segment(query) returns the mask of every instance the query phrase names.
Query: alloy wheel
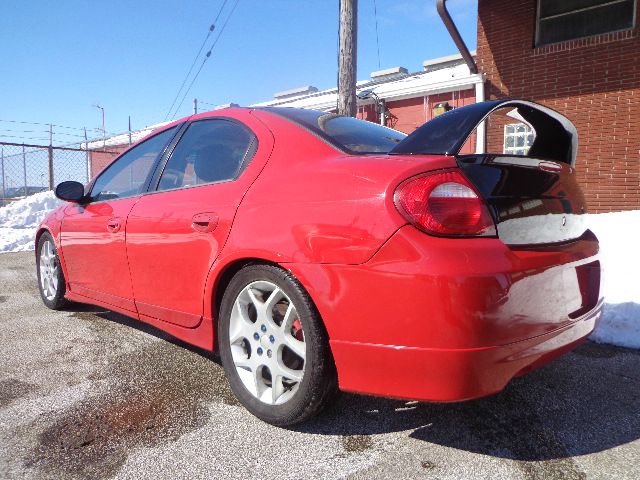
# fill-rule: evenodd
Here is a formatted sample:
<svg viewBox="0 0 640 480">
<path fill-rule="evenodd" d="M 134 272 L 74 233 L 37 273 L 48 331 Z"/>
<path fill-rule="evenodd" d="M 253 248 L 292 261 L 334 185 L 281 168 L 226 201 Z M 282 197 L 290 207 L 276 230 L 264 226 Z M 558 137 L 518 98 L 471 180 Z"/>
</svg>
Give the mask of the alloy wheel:
<svg viewBox="0 0 640 480">
<path fill-rule="evenodd" d="M 267 281 L 255 281 L 246 286 L 236 297 L 229 322 L 229 339 L 233 363 L 244 386 L 254 397 L 267 404 L 280 405 L 285 403 L 294 396 L 304 377 L 306 353 L 306 345 L 304 335 L 295 305 L 283 291 L 275 284 Z"/>
<path fill-rule="evenodd" d="M 59 264 L 55 250 L 55 248 L 50 240 L 46 240 L 42 245 L 40 252 L 39 264 L 40 276 L 40 283 L 43 294 L 46 298 L 48 300 L 52 301 L 56 296 L 58 289 L 58 284 L 59 278 L 58 274 Z"/>
</svg>

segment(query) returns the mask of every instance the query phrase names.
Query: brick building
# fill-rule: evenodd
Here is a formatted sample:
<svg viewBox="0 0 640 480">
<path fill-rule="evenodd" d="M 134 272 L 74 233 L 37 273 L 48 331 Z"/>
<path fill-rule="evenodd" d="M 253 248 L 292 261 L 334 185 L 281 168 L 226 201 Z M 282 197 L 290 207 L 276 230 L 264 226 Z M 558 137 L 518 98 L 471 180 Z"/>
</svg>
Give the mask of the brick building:
<svg viewBox="0 0 640 480">
<path fill-rule="evenodd" d="M 640 209 L 640 35 L 637 18 L 640 0 L 605 1 L 601 0 L 578 0 L 570 2 L 539 0 L 479 0 L 478 17 L 477 67 L 485 77 L 486 99 L 511 97 L 528 99 L 545 105 L 562 113 L 576 124 L 579 134 L 577 170 L 591 212 Z M 506 150 L 505 135 L 510 135 L 498 129 L 487 128 L 487 147 L 490 152 Z"/>
<path fill-rule="evenodd" d="M 479 73 L 474 74 L 459 55 L 425 61 L 421 71 L 409 74 L 406 68 L 398 67 L 371 73 L 371 79 L 358 82 L 358 117 L 409 133 L 442 111 L 480 101 L 507 97 L 528 99 L 557 110 L 575 123 L 579 134 L 579 147 L 576 166 L 580 182 L 584 189 L 590 211 L 594 213 L 622 210 L 640 209 L 640 33 L 637 18 L 640 0 L 478 0 L 478 31 L 476 63 Z M 464 147 L 463 152 L 479 152 L 524 154 L 534 135 L 529 127 L 516 118 L 495 116 Z M 275 98 L 254 106 L 283 106 L 335 111 L 337 102 L 337 88 L 320 91 L 313 87 L 304 87 L 275 94 Z M 112 151 L 128 147 L 128 134 L 98 142 L 92 142 L 89 147 L 100 148 L 104 144 Z M 92 154 L 92 174 L 96 174 L 114 157 L 96 152 Z M 133 133 L 133 141 L 143 136 L 161 124 Z"/>
</svg>

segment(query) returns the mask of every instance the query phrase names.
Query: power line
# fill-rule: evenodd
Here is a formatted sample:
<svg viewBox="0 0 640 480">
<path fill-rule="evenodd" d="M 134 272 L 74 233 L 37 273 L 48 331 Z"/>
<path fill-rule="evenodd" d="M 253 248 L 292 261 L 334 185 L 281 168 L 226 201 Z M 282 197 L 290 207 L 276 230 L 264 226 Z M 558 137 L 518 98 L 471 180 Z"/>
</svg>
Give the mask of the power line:
<svg viewBox="0 0 640 480">
<path fill-rule="evenodd" d="M 184 94 L 179 104 L 173 114 L 172 119 L 174 119 L 185 99 L 199 75 L 204 65 L 211 55 L 213 49 L 219 40 L 226 27 L 236 8 L 240 0 L 236 0 L 235 4 L 227 17 L 221 29 L 218 34 L 214 40 L 203 61 Z"/>
<path fill-rule="evenodd" d="M 219 105 L 217 104 L 215 104 L 198 99 L 198 104 L 208 105 L 211 106 L 215 107 Z"/>
<path fill-rule="evenodd" d="M 49 130 L 31 130 L 9 129 L 0 129 L 0 143 L 3 142 L 19 140 L 23 143 L 26 141 L 49 141 L 49 136 L 41 136 L 49 133 Z M 53 133 L 55 137 L 70 137 L 84 139 L 85 135 L 80 135 L 73 133 L 57 131 Z M 65 146 L 83 143 L 83 140 L 73 140 L 67 139 L 67 143 L 57 146 Z M 38 124 L 36 122 L 5 121 L 11 123 L 15 123 Z M 108 132 L 110 136 L 115 134 Z M 68 128 L 75 129 L 75 127 L 66 127 Z M 50 124 L 42 124 L 47 126 Z"/>
<path fill-rule="evenodd" d="M 29 137 L 10 135 L 6 135 L 0 134 L 0 138 L 10 138 L 24 140 L 48 140 L 48 137 Z"/>
<path fill-rule="evenodd" d="M 8 129 L 0 129 L 0 138 L 13 138 L 29 140 L 48 140 L 48 137 L 38 137 L 37 135 L 49 134 L 49 130 L 30 130 Z M 78 138 L 85 139 L 84 135 L 80 135 L 73 133 L 57 131 L 53 133 L 57 137 L 61 136 Z M 31 135 L 25 136 L 24 134 L 34 134 L 37 136 Z"/>
<path fill-rule="evenodd" d="M 0 132 L 5 132 L 25 134 L 28 133 L 42 134 L 49 133 L 49 130 L 28 130 L 4 129 L 0 129 Z M 73 133 L 63 132 L 55 132 L 56 135 L 71 136 L 71 137 L 84 138 L 84 135 L 81 135 Z M 0 133 L 0 136 L 10 136 L 3 134 L 5 133 Z"/>
<path fill-rule="evenodd" d="M 63 128 L 73 130 L 83 131 L 83 128 L 73 127 L 56 124 L 45 123 L 39 122 L 21 121 L 13 120 L 0 119 L 0 122 L 19 124 L 35 125 L 39 125 L 49 127 L 50 125 L 57 128 Z M 89 130 L 101 131 L 101 129 L 97 128 L 90 128 Z"/>
<path fill-rule="evenodd" d="M 379 69 L 381 68 L 380 59 L 380 52 L 379 41 L 378 28 L 377 9 L 376 0 L 373 0 L 374 10 L 375 25 L 376 39 L 377 52 L 378 68 Z"/>
<path fill-rule="evenodd" d="M 212 24 L 209 29 L 209 31 L 204 39 L 200 48 L 191 65 L 178 90 L 172 102 L 172 103 L 165 116 L 164 119 L 166 121 L 173 108 L 189 77 L 197 60 L 199 57 L 205 45 L 205 44 L 215 27 L 215 24 Z"/>
<path fill-rule="evenodd" d="M 74 137 L 84 139 L 84 135 L 72 134 L 73 133 L 59 132 L 55 132 L 56 137 L 57 136 L 60 135 Z"/>
<path fill-rule="evenodd" d="M 46 133 L 49 131 L 41 130 L 23 130 L 5 129 L 0 129 L 0 132 L 4 132 L 21 133 Z"/>
<path fill-rule="evenodd" d="M 192 71 L 205 45 L 211 34 L 214 30 L 217 22 L 228 0 L 224 0 L 213 22 L 209 28 L 209 30 L 200 47 L 197 54 L 194 59 L 180 87 L 177 92 L 175 97 L 164 119 L 166 121 L 170 114 Z"/>
</svg>

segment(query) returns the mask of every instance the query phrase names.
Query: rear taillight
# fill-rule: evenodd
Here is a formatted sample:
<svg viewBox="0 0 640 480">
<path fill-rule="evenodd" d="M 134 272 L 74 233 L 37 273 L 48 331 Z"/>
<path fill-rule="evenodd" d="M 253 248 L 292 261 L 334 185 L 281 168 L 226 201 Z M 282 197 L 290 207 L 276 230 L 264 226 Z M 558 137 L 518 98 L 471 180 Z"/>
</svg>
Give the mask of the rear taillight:
<svg viewBox="0 0 640 480">
<path fill-rule="evenodd" d="M 395 193 L 395 204 L 402 215 L 416 227 L 428 233 L 443 236 L 496 236 L 495 224 L 487 207 L 467 179 L 457 170 L 443 170 L 410 178 L 398 186 Z"/>
</svg>

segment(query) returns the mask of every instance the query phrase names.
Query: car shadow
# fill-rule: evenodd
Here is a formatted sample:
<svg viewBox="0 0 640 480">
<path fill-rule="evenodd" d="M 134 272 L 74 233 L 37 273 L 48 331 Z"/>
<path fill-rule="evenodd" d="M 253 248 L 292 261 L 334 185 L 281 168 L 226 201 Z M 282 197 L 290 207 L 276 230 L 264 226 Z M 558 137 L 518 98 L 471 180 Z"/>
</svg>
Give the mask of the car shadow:
<svg viewBox="0 0 640 480">
<path fill-rule="evenodd" d="M 205 350 L 187 343 L 156 327 L 125 315 L 93 305 L 74 302 L 65 307 L 65 311 L 71 313 L 76 317 L 83 319 L 91 318 L 91 316 L 96 316 L 108 321 L 141 331 L 145 333 L 166 341 L 172 344 L 192 352 L 209 359 L 220 365 L 221 363 L 217 353 Z"/>
<path fill-rule="evenodd" d="M 483 399 L 459 403 L 439 404 L 400 401 L 344 394 L 320 417 L 295 429 L 302 432 L 332 435 L 369 435 L 405 430 L 414 439 L 476 453 L 523 461 L 551 460 L 602 451 L 640 439 L 640 352 L 587 342 L 555 362 L 524 377 L 513 380 L 503 392 Z"/>
<path fill-rule="evenodd" d="M 460 403 L 437 404 L 395 400 L 343 393 L 319 416 L 290 430 L 298 432 L 334 436 L 365 436 L 395 432 L 404 432 L 413 439 L 476 453 L 521 461 L 544 461 L 603 451 L 640 439 L 640 351 L 587 342 L 547 366 L 520 378 L 514 379 L 503 392 L 486 398 Z M 189 345 L 154 327 L 121 314 L 88 305 L 74 304 L 67 311 L 96 316 L 155 336 L 220 364 L 218 355 Z"/>
</svg>

